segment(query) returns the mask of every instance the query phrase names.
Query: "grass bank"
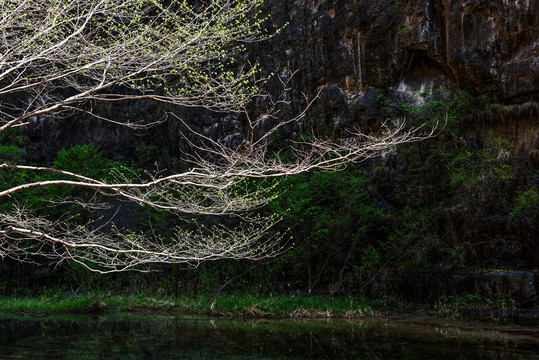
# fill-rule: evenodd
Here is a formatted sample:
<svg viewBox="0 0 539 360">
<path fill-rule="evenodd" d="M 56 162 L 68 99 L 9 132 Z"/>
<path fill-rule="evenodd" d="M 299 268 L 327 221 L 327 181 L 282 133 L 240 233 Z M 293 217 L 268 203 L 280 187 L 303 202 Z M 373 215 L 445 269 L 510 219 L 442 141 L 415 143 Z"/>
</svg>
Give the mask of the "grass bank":
<svg viewBox="0 0 539 360">
<path fill-rule="evenodd" d="M 274 317 L 356 317 L 377 315 L 383 307 L 380 300 L 360 300 L 349 297 L 332 298 L 328 297 L 265 296 L 234 295 L 175 297 L 158 297 L 146 295 L 88 295 L 25 298 L 21 297 L 0 297 L 0 312 L 74 313 L 132 311 L 158 311 L 182 314 L 201 314 L 217 316 Z"/>
<path fill-rule="evenodd" d="M 270 318 L 353 318 L 400 313 L 435 316 L 444 318 L 492 321 L 502 323 L 517 323 L 539 325 L 539 309 L 523 311 L 513 305 L 488 301 L 472 295 L 461 297 L 450 297 L 442 298 L 434 305 L 411 303 L 392 297 L 371 300 L 348 297 L 330 297 L 326 296 L 314 297 L 277 295 L 273 296 L 255 296 L 240 294 L 222 294 L 217 297 L 208 295 L 171 297 L 146 294 L 130 295 L 118 295 L 103 293 L 80 295 L 57 295 L 34 297 L 0 297 L 0 313 L 33 314 L 113 313 L 118 312 L 161 313 L 183 315 L 205 315 L 221 317 Z"/>
</svg>

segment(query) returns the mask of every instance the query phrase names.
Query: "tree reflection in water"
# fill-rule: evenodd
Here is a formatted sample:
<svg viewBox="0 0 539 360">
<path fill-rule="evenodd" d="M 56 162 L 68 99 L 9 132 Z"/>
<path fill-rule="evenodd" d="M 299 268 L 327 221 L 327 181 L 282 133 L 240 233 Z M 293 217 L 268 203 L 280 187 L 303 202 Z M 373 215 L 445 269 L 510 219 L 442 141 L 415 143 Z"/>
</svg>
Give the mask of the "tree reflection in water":
<svg viewBox="0 0 539 360">
<path fill-rule="evenodd" d="M 464 328 L 443 324 L 420 324 L 414 321 L 399 319 L 374 319 L 362 321 L 312 320 L 293 321 L 289 320 L 235 320 L 128 314 L 115 314 L 98 316 L 55 316 L 45 317 L 4 315 L 0 320 L 0 359 L 186 359 L 429 359 L 536 359 L 539 352 L 539 330 L 525 329 L 511 332 L 509 328 Z"/>
</svg>

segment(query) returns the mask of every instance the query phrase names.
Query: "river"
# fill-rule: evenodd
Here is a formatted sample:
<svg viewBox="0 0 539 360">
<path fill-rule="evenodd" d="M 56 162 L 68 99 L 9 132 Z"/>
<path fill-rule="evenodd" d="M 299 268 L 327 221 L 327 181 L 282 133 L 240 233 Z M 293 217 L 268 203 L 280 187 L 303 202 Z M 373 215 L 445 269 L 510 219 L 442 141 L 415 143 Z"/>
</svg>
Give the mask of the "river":
<svg viewBox="0 0 539 360">
<path fill-rule="evenodd" d="M 417 316 L 399 316 L 358 320 L 263 320 L 217 319 L 168 315 L 117 313 L 105 315 L 57 315 L 51 316 L 4 314 L 0 316 L 0 359 L 72 359 L 76 360 L 95 359 L 437 359 L 539 359 L 539 327 L 498 326 L 481 323 L 456 322 Z"/>
</svg>

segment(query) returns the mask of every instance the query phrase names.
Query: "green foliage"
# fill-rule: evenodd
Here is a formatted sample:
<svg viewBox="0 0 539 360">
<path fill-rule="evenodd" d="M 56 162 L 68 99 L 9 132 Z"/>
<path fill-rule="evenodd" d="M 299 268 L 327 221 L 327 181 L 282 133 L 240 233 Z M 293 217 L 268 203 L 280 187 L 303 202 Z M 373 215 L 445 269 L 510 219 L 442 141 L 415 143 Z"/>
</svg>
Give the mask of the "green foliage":
<svg viewBox="0 0 539 360">
<path fill-rule="evenodd" d="M 343 231 L 352 223 L 359 221 L 364 225 L 373 219 L 381 217 L 381 212 L 369 201 L 366 187 L 368 179 L 365 174 L 358 170 L 350 170 L 350 171 L 308 174 L 285 179 L 280 185 L 280 189 L 285 189 L 285 194 L 271 205 L 271 209 L 279 213 L 285 213 L 284 221 L 297 227 L 297 231 L 306 232 L 306 238 L 312 240 L 313 243 L 324 241 L 332 231 L 338 228 Z M 359 230 L 366 230 L 359 226 Z"/>
<path fill-rule="evenodd" d="M 407 34 L 411 32 L 411 29 L 406 25 L 402 25 L 395 33 L 395 35 L 403 34 Z"/>
<path fill-rule="evenodd" d="M 511 217 L 516 220 L 522 220 L 532 222 L 537 221 L 537 217 L 539 213 L 539 190 L 535 187 L 529 187 L 518 194 L 515 198 L 511 213 Z"/>
<path fill-rule="evenodd" d="M 10 153 L 18 153 L 20 157 L 26 156 L 27 149 L 31 147 L 30 142 L 27 136 L 22 135 L 19 129 L 15 128 L 11 128 L 7 130 L 0 133 L 0 143 L 2 148 L 11 149 L 4 152 L 5 151 L 0 151 L 0 158 L 3 161 L 9 160 L 6 155 Z"/>
<path fill-rule="evenodd" d="M 441 296 L 438 300 L 436 306 L 440 315 L 453 314 L 446 310 L 451 310 L 458 313 L 459 309 L 468 307 L 481 308 L 492 308 L 515 309 L 515 303 L 509 294 L 503 297 L 495 296 L 492 298 L 486 298 L 473 294 L 466 294 L 468 295 L 456 296 Z"/>
<path fill-rule="evenodd" d="M 108 312 L 142 310 L 173 310 L 179 313 L 196 314 L 227 315 L 239 315 L 255 317 L 275 316 L 284 317 L 355 316 L 373 315 L 376 311 L 374 302 L 359 301 L 348 297 L 339 297 L 335 298 L 319 297 L 273 296 L 256 297 L 245 295 L 222 295 L 216 298 L 211 296 L 181 297 L 174 298 L 157 296 L 143 293 L 134 295 L 117 295 L 105 293 L 95 293 L 76 296 L 65 296 L 52 294 L 45 296 L 29 298 L 23 297 L 0 297 L 0 311 L 26 311 L 58 313 L 90 312 L 97 301 L 102 302 L 101 311 Z"/>
<path fill-rule="evenodd" d="M 492 147 L 486 147 L 483 149 L 464 149 L 455 153 L 445 154 L 448 165 L 451 181 L 456 185 L 470 187 L 476 187 L 476 190 L 484 190 L 485 182 L 489 186 L 499 185 L 504 182 L 512 180 L 515 176 L 513 166 L 509 163 L 505 162 L 494 153 Z"/>
<path fill-rule="evenodd" d="M 0 144 L 0 157 L 4 162 L 11 163 L 15 163 L 19 162 L 23 155 L 22 151 L 18 146 L 12 145 L 4 145 Z"/>
<path fill-rule="evenodd" d="M 66 171 L 100 180 L 107 180 L 112 181 L 121 175 L 125 178 L 131 178 L 140 171 L 119 162 L 114 162 L 104 157 L 98 147 L 91 145 L 76 145 L 68 149 L 59 150 L 51 168 Z M 39 208 L 42 215 L 51 215 L 56 216 L 66 213 L 76 215 L 79 211 L 75 205 L 70 204 L 50 206 L 42 200 L 59 200 L 70 197 L 90 198 L 95 195 L 95 191 L 75 187 L 55 185 L 25 190 L 12 195 L 11 199 L 22 205 L 35 209 Z M 9 188 L 24 184 L 44 181 L 63 180 L 74 180 L 74 178 L 49 172 L 12 170 L 8 169 L 0 171 L 0 180 L 4 180 L 0 185 L 0 190 Z M 16 145 L 9 145 L 10 153 L 15 154 L 12 158 L 24 156 L 24 149 Z M 11 207 L 14 202 L 0 204 L 0 210 L 5 211 Z M 28 140 L 24 137 L 20 137 L 17 142 L 22 145 Z"/>
<path fill-rule="evenodd" d="M 96 179 L 102 179 L 109 175 L 110 170 L 113 166 L 113 162 L 108 159 L 104 158 L 98 146 L 90 145 L 76 145 L 68 149 L 63 149 L 59 151 L 54 162 L 54 168 L 78 174 Z"/>
<path fill-rule="evenodd" d="M 475 98 L 467 92 L 463 90 L 448 90 L 440 88 L 431 91 L 425 91 L 411 96 L 407 99 L 399 101 L 393 101 L 389 99 L 382 93 L 378 93 L 378 99 L 387 113 L 395 113 L 406 118 L 409 123 L 416 126 L 422 125 L 428 127 L 443 126 L 443 130 L 458 134 L 460 121 L 473 107 L 476 107 L 478 102 L 484 101 L 484 99 Z"/>
<path fill-rule="evenodd" d="M 443 303 L 452 304 L 459 302 L 466 305 L 475 304 L 482 302 L 482 298 L 478 295 L 468 294 L 469 295 L 461 296 L 462 297 L 456 296 L 451 296 L 443 297 L 445 296 L 440 297 L 439 301 Z"/>
<path fill-rule="evenodd" d="M 537 250 L 535 246 L 537 210 L 534 201 L 535 192 L 532 187 L 524 187 L 525 182 L 529 182 L 530 170 L 521 149 L 513 138 L 496 136 L 488 137 L 464 138 L 451 134 L 419 144 L 405 146 L 401 153 L 406 157 L 407 173 L 391 187 L 394 207 L 407 216 L 400 215 L 399 225 L 409 221 L 417 221 L 421 236 L 415 241 L 407 265 L 428 268 L 440 266 L 460 267 L 470 265 L 532 265 Z M 406 193 L 406 200 L 401 203 L 396 201 Z"/>
<path fill-rule="evenodd" d="M 511 196 L 517 177 L 517 170 L 511 162 L 510 155 L 514 148 L 509 144 L 496 140 L 491 140 L 481 148 L 466 148 L 451 151 L 442 155 L 445 160 L 452 190 L 462 203 L 473 207 L 477 219 L 483 221 L 499 221 L 503 218 L 507 219 L 510 207 Z"/>
<path fill-rule="evenodd" d="M 289 229 L 288 234 L 295 240 L 295 245 L 288 255 L 288 262 L 282 266 L 292 267 L 291 271 L 297 273 L 295 286 L 311 291 L 321 286 L 333 285 L 337 287 L 343 287 L 348 278 L 353 274 L 350 270 L 358 259 L 367 259 L 380 244 L 376 239 L 384 232 L 384 214 L 375 205 L 367 193 L 368 177 L 364 171 L 356 168 L 338 172 L 306 174 L 283 180 L 279 188 L 285 190 L 284 194 L 270 205 L 270 211 L 284 214 L 282 226 Z M 356 269 L 363 269 L 368 266 L 364 264 Z"/>
<path fill-rule="evenodd" d="M 15 164 L 23 164 L 27 156 L 27 151 L 32 148 L 29 143 L 29 139 L 21 134 L 19 129 L 13 128 L 1 133 L 0 134 L 0 163 Z M 0 191 L 22 184 L 29 180 L 31 176 L 28 172 L 22 171 L 14 171 L 9 169 L 0 170 Z M 0 209 L 2 209 L 5 204 L 1 204 Z"/>
</svg>

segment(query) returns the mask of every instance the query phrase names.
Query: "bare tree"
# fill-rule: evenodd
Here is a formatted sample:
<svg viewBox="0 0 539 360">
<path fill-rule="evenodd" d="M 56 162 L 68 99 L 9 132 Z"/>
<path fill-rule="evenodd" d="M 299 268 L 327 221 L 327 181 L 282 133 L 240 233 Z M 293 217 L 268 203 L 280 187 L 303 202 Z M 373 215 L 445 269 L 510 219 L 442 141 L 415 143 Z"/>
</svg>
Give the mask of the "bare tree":
<svg viewBox="0 0 539 360">
<path fill-rule="evenodd" d="M 273 133 L 286 124 L 300 120 L 304 113 L 292 119 L 286 119 L 257 139 L 254 134 L 264 118 L 277 117 L 284 98 L 277 99 L 265 98 L 266 108 L 252 120 L 245 108 L 254 97 L 261 96 L 259 75 L 255 66 L 242 65 L 236 58 L 245 51 L 245 43 L 265 39 L 259 28 L 265 19 L 255 15 L 262 0 L 207 0 L 192 5 L 182 0 L 3 0 L 0 4 L 0 134 L 11 128 L 26 126 L 39 117 L 63 117 L 80 110 L 91 113 L 97 121 L 110 121 L 133 129 L 152 125 L 106 118 L 91 109 L 94 102 L 145 99 L 187 107 L 198 107 L 220 112 L 244 113 L 248 123 L 244 143 L 233 149 L 199 133 L 201 142 L 191 144 L 194 151 L 185 157 L 194 165 L 189 171 L 165 176 L 156 175 L 134 181 L 119 174 L 114 181 L 105 181 L 58 169 L 9 163 L 0 164 L 0 171 L 25 171 L 44 172 L 57 175 L 55 180 L 30 182 L 7 188 L 0 188 L 0 199 L 7 200 L 16 193 L 37 187 L 65 186 L 92 189 L 96 194 L 91 201 L 70 200 L 86 208 L 99 207 L 105 199 L 118 198 L 178 215 L 232 215 L 241 217 L 243 225 L 232 230 L 220 225 L 209 229 L 200 224 L 198 231 L 178 230 L 173 239 L 163 239 L 159 236 L 117 231 L 112 227 L 81 225 L 69 221 L 69 215 L 61 221 L 47 219 L 23 205 L 13 204 L 12 211 L 0 213 L 0 256 L 30 262 L 45 258 L 49 262 L 75 261 L 93 271 L 106 272 L 134 269 L 144 271 L 150 263 L 184 263 L 194 267 L 202 261 L 225 258 L 258 259 L 280 253 L 280 235 L 270 231 L 280 216 L 258 217 L 248 211 L 262 207 L 276 196 L 270 187 L 246 188 L 246 179 L 290 176 L 312 170 L 338 170 L 350 162 L 364 160 L 400 143 L 420 140 L 433 134 L 420 134 L 414 129 L 384 126 L 375 134 L 367 135 L 352 130 L 345 139 L 335 141 L 317 139 L 292 146 L 294 162 L 284 161 L 279 153 L 268 154 L 268 147 Z M 287 91 L 287 84 L 283 83 L 283 94 Z"/>
</svg>

